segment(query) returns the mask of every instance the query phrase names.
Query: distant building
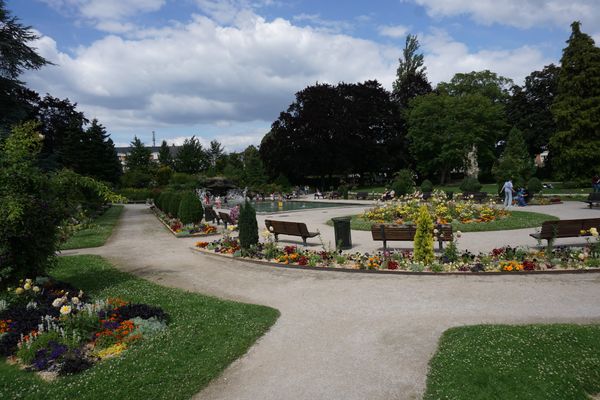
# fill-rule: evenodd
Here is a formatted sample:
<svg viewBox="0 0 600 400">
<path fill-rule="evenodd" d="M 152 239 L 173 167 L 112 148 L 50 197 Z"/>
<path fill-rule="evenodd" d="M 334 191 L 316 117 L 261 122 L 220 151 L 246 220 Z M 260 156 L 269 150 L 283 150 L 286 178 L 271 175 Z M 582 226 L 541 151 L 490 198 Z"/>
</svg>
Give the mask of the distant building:
<svg viewBox="0 0 600 400">
<path fill-rule="evenodd" d="M 129 146 L 125 147 L 115 147 L 116 152 L 120 162 L 124 169 L 126 167 L 126 159 L 132 148 Z M 151 160 L 157 162 L 159 157 L 160 146 L 145 146 L 151 150 Z M 181 146 L 173 145 L 169 147 L 170 153 L 172 158 L 175 158 Z"/>
</svg>

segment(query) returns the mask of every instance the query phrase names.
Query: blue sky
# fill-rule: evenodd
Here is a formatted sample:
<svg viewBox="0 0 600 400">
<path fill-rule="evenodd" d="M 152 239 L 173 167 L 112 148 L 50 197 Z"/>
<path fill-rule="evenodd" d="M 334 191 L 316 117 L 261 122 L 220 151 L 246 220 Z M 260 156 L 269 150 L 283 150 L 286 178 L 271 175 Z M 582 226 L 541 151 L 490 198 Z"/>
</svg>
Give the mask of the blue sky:
<svg viewBox="0 0 600 400">
<path fill-rule="evenodd" d="M 520 83 L 530 73 L 550 63 L 558 63 L 573 20 L 581 20 L 583 31 L 600 40 L 600 8 L 597 0 L 451 0 L 378 0 L 355 2 L 290 0 L 7 0 L 8 9 L 25 23 L 34 27 L 41 37 L 34 45 L 41 54 L 56 64 L 24 75 L 23 79 L 32 89 L 76 102 L 89 118 L 98 118 L 106 127 L 116 143 L 126 145 L 136 135 L 149 145 L 154 130 L 158 139 L 180 144 L 185 137 L 196 135 L 205 143 L 217 138 L 230 150 L 239 150 L 250 144 L 258 144 L 272 122 L 294 100 L 294 93 L 315 82 L 353 82 L 376 79 L 390 90 L 407 33 L 418 34 L 429 78 L 433 84 L 450 79 L 455 73 L 489 69 Z"/>
</svg>

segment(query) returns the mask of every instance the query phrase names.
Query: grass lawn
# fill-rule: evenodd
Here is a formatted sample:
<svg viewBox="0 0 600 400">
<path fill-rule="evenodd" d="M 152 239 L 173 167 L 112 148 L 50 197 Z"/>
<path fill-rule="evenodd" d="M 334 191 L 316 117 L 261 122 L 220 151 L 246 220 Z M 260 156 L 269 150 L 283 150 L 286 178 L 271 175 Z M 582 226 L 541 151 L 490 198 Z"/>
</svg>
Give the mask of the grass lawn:
<svg viewBox="0 0 600 400">
<path fill-rule="evenodd" d="M 75 232 L 61 247 L 62 250 L 96 247 L 102 246 L 110 236 L 123 210 L 123 205 L 113 205 L 99 217 L 93 221 L 90 227 Z"/>
<path fill-rule="evenodd" d="M 524 326 L 486 325 L 453 328 L 445 332 L 440 341 L 438 350 L 430 362 L 425 400 L 442 399 L 470 400 L 483 399 L 535 399 L 588 400 L 590 395 L 600 393 L 600 326 L 596 325 L 528 325 Z"/>
<path fill-rule="evenodd" d="M 455 221 L 452 223 L 454 231 L 469 232 L 475 232 L 518 229 L 536 227 L 541 226 L 543 221 L 554 220 L 559 220 L 555 216 L 539 213 L 520 211 L 512 211 L 511 216 L 503 219 L 486 223 L 477 223 L 465 224 Z M 373 222 L 362 218 L 358 215 L 353 215 L 351 222 L 351 229 L 370 231 Z M 326 223 L 331 226 L 334 223 L 330 220 Z"/>
<path fill-rule="evenodd" d="M 171 319 L 168 330 L 164 334 L 148 339 L 124 352 L 122 356 L 102 361 L 83 373 L 62 378 L 52 383 L 46 383 L 32 374 L 0 361 L 0 399 L 188 399 L 204 387 L 233 361 L 246 353 L 249 347 L 273 325 L 279 314 L 277 310 L 266 307 L 232 302 L 161 286 L 119 271 L 98 256 L 75 256 L 71 257 L 59 257 L 57 267 L 52 270 L 52 275 L 82 289 L 94 298 L 118 297 L 135 302 L 140 302 L 159 306 L 169 314 Z"/>
</svg>

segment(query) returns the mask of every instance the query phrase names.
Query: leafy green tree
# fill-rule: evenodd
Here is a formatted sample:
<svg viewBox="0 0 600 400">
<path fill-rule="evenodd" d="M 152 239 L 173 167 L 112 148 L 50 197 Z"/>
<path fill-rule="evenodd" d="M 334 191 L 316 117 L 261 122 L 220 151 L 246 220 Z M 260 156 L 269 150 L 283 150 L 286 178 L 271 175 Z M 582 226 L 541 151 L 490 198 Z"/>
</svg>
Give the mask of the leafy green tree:
<svg viewBox="0 0 600 400">
<path fill-rule="evenodd" d="M 218 162 L 225 154 L 224 150 L 221 144 L 217 140 L 213 140 L 210 142 L 210 146 L 207 152 L 210 165 L 212 168 L 216 168 Z"/>
<path fill-rule="evenodd" d="M 458 73 L 454 75 L 450 82 L 440 82 L 437 86 L 437 90 L 441 93 L 447 94 L 451 96 L 462 96 L 478 94 L 488 98 L 494 103 L 506 103 L 510 97 L 510 89 L 513 85 L 513 81 L 488 70 L 482 71 L 475 71 L 468 73 Z"/>
<path fill-rule="evenodd" d="M 408 116 L 409 128 L 408 135 L 411 153 L 416 162 L 416 169 L 421 175 L 430 177 L 438 176 L 442 184 L 446 182 L 451 171 L 455 169 L 466 170 L 469 160 L 469 154 L 475 146 L 479 165 L 491 165 L 495 159 L 495 147 L 498 137 L 502 136 L 506 126 L 503 108 L 500 104 L 495 104 L 488 98 L 476 93 L 457 96 L 432 93 L 414 99 L 411 103 L 411 107 Z"/>
<path fill-rule="evenodd" d="M 163 166 L 172 167 L 173 165 L 173 160 L 171 154 L 170 148 L 165 140 L 163 140 L 159 149 L 158 156 L 158 160 L 160 165 Z"/>
<path fill-rule="evenodd" d="M 126 166 L 129 171 L 138 171 L 149 175 L 151 168 L 151 150 L 145 146 L 137 136 L 134 136 L 134 140 L 131 142 L 129 154 L 127 155 L 126 162 Z"/>
<path fill-rule="evenodd" d="M 39 38 L 31 28 L 20 23 L 19 19 L 11 14 L 7 8 L 5 0 L 0 0 L 0 137 L 7 134 L 11 125 L 24 119 L 31 111 L 30 99 L 37 97 L 35 93 L 25 88 L 19 77 L 25 70 L 37 70 L 43 66 L 51 63 L 36 52 L 35 48 L 31 47 L 30 43 Z"/>
<path fill-rule="evenodd" d="M 399 60 L 399 64 L 396 74 L 396 79 L 393 83 L 392 99 L 399 105 L 401 109 L 407 108 L 410 100 L 418 96 L 432 92 L 432 88 L 427 78 L 423 54 L 417 53 L 419 49 L 419 43 L 417 37 L 409 34 L 406 38 L 405 46 L 403 50 L 403 55 Z"/>
<path fill-rule="evenodd" d="M 558 92 L 552 109 L 557 125 L 557 131 L 550 139 L 550 153 L 554 172 L 559 179 L 571 179 L 584 178 L 600 173 L 600 163 L 597 158 L 600 153 L 600 50 L 589 35 L 581 32 L 579 21 L 571 24 L 572 32 L 562 55 L 558 86 Z"/>
<path fill-rule="evenodd" d="M 258 244 L 258 227 L 255 210 L 251 204 L 247 201 L 240 207 L 240 211 L 238 221 L 239 235 L 240 247 L 245 251 Z"/>
<path fill-rule="evenodd" d="M 267 183 L 267 175 L 258 150 L 255 146 L 251 145 L 246 148 L 242 154 L 244 167 L 242 184 L 251 188 L 256 188 L 263 184 Z"/>
<path fill-rule="evenodd" d="M 396 196 L 403 196 L 414 192 L 415 183 L 414 178 L 414 174 L 411 170 L 407 169 L 403 169 L 397 172 L 395 179 L 392 184 L 392 188 L 394 191 Z"/>
<path fill-rule="evenodd" d="M 556 125 L 551 110 L 558 88 L 558 79 L 560 67 L 550 64 L 539 71 L 535 71 L 525 78 L 525 83 L 523 87 L 517 86 L 512 87 L 512 94 L 507 106 L 508 122 L 522 131 L 524 139 L 527 144 L 529 154 L 533 156 L 543 151 L 547 146 L 550 138 L 556 130 Z"/>
<path fill-rule="evenodd" d="M 178 216 L 183 224 L 196 224 L 201 222 L 203 215 L 203 207 L 198 195 L 193 192 L 185 192 L 182 196 L 178 212 Z"/>
<path fill-rule="evenodd" d="M 206 170 L 208 167 L 208 157 L 199 140 L 194 135 L 190 138 L 185 140 L 178 152 L 175 158 L 174 163 L 176 171 L 190 174 L 194 174 Z"/>
<path fill-rule="evenodd" d="M 516 187 L 524 187 L 535 171 L 532 157 L 529 154 L 521 131 L 514 127 L 510 132 L 508 140 L 504 151 L 493 170 L 497 182 L 500 188 L 506 180 L 511 179 Z"/>
</svg>

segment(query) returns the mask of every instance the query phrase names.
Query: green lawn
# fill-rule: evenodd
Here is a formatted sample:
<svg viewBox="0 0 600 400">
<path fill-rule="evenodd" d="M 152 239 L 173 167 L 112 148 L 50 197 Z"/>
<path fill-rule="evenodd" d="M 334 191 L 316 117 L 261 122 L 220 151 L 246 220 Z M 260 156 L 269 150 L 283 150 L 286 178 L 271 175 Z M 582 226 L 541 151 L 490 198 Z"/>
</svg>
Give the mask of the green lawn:
<svg viewBox="0 0 600 400">
<path fill-rule="evenodd" d="M 453 328 L 445 332 L 440 341 L 438 351 L 431 360 L 424 400 L 440 399 L 469 400 L 485 399 L 538 400 L 554 399 L 567 400 L 575 399 L 588 400 L 590 395 L 600 393 L 600 326 L 596 325 L 534 325 L 518 326 L 484 325 Z"/>
<path fill-rule="evenodd" d="M 35 376 L 16 367 L 0 361 L 0 399 L 188 399 L 204 387 L 233 361 L 246 353 L 249 347 L 273 325 L 279 314 L 277 310 L 266 307 L 232 302 L 161 286 L 119 271 L 98 256 L 76 256 L 72 257 L 60 257 L 52 275 L 82 289 L 94 298 L 118 297 L 135 302 L 141 302 L 162 307 L 171 317 L 170 325 L 165 334 L 150 338 L 124 352 L 122 356 L 103 361 L 83 373 L 62 378 L 52 383 L 46 383 Z"/>
<path fill-rule="evenodd" d="M 511 216 L 503 219 L 485 223 L 477 223 L 465 224 L 455 221 L 452 223 L 454 231 L 471 232 L 493 231 L 502 230 L 507 230 L 537 227 L 541 226 L 544 221 L 553 220 L 559 220 L 555 216 L 539 213 L 520 211 L 511 211 Z M 353 215 L 351 222 L 351 229 L 369 231 L 373 222 L 362 218 L 358 215 Z M 334 223 L 330 220 L 326 223 L 331 226 Z"/>
<path fill-rule="evenodd" d="M 123 210 L 123 205 L 113 205 L 104 213 L 95 220 L 93 221 L 91 226 L 87 228 L 78 231 L 65 242 L 61 247 L 62 250 L 96 247 L 103 246 L 110 236 Z"/>
</svg>

